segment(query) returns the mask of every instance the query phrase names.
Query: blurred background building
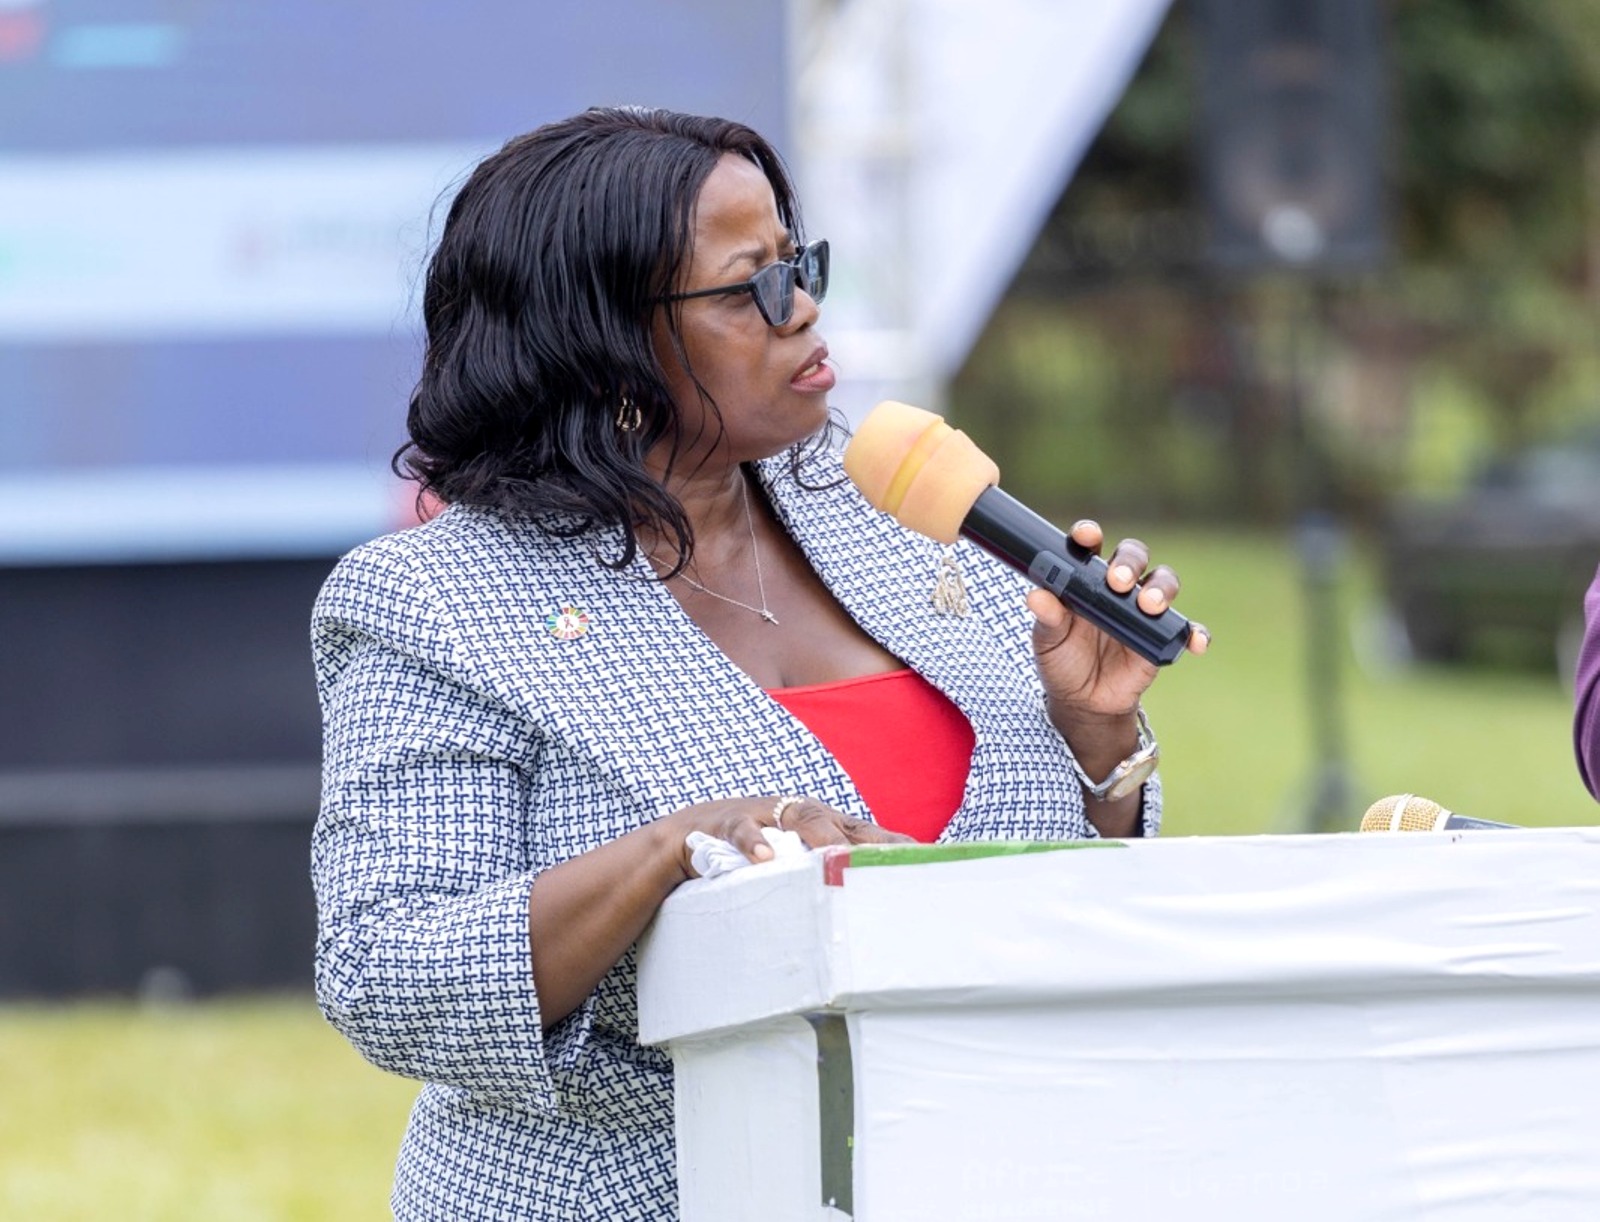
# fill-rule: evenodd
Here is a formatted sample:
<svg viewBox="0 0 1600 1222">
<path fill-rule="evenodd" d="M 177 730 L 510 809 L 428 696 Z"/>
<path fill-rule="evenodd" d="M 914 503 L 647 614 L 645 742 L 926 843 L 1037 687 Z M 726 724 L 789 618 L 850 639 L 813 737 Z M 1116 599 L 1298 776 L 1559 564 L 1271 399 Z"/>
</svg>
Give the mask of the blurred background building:
<svg viewBox="0 0 1600 1222">
<path fill-rule="evenodd" d="M 1000 461 L 1009 491 L 1053 514 L 1295 531 L 1309 592 L 1323 588 L 1347 538 L 1370 540 L 1386 560 L 1385 647 L 1435 660 L 1514 656 L 1554 669 L 1600 550 L 1595 324 L 1600 297 L 1600 7 L 1583 0 L 796 0 L 334 6 L 255 0 L 0 0 L 0 996 L 166 987 L 203 992 L 308 981 L 311 919 L 305 847 L 317 796 L 318 724 L 305 631 L 312 596 L 340 551 L 411 520 L 411 492 L 389 473 L 419 355 L 418 283 L 441 202 L 474 161 L 513 134 L 595 103 L 646 103 L 747 120 L 789 154 L 814 232 L 832 240 L 836 273 L 825 321 L 849 419 L 889 396 L 944 409 Z M 1343 803 L 1336 681 L 1330 668 L 1313 685 L 1326 802 Z M 1343 632 L 1331 602 L 1311 598 L 1312 635 Z"/>
</svg>

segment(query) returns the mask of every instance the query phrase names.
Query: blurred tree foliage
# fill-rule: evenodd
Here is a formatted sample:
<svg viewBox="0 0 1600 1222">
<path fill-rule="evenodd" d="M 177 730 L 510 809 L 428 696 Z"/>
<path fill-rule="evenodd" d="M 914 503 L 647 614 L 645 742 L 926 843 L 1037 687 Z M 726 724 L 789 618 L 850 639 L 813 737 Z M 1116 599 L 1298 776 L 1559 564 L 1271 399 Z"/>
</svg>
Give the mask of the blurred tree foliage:
<svg viewBox="0 0 1600 1222">
<path fill-rule="evenodd" d="M 1315 497 L 1361 520 L 1377 513 L 1394 489 L 1448 489 L 1484 454 L 1600 412 L 1600 5 L 1593 0 L 1392 0 L 1384 6 L 1390 133 L 1384 156 L 1390 188 L 1389 256 L 1377 270 L 1316 280 L 1279 273 L 1227 279 L 1207 265 L 1197 168 L 1199 89 L 1198 43 L 1185 0 L 1177 1 L 1130 86 L 1059 202 L 1011 289 L 951 390 L 950 410 L 1000 461 L 1010 488 L 1062 511 L 1280 520 Z"/>
</svg>

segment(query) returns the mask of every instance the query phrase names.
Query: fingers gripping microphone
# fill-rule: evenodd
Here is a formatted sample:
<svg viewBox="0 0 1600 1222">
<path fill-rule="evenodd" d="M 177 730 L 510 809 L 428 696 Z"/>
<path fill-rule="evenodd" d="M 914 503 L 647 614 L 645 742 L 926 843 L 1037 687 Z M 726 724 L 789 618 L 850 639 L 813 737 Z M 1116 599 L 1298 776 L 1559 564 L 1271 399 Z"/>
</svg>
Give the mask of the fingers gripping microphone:
<svg viewBox="0 0 1600 1222">
<path fill-rule="evenodd" d="M 1360 831 L 1429 831 L 1515 828 L 1516 825 L 1483 820 L 1455 814 L 1431 800 L 1407 794 L 1384 797 L 1371 805 L 1363 817 Z"/>
<path fill-rule="evenodd" d="M 1120 595 L 1106 584 L 1107 563 L 998 488 L 999 468 L 964 435 L 932 412 L 887 400 L 868 413 L 843 455 L 846 473 L 869 502 L 909 529 L 949 545 L 963 535 L 1058 597 L 1080 616 L 1155 665 L 1171 664 L 1183 651 L 1190 636 L 1190 622 L 1170 607 L 1158 616 L 1145 613 L 1136 604 L 1140 586 Z"/>
</svg>

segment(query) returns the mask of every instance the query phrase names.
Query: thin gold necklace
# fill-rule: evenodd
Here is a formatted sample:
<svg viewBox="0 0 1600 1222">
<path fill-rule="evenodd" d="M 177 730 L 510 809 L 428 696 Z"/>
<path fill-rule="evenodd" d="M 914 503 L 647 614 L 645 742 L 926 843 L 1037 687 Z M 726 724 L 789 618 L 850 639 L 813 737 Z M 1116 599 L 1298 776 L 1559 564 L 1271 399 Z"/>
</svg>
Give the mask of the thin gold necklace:
<svg viewBox="0 0 1600 1222">
<path fill-rule="evenodd" d="M 765 592 L 762 566 L 749 501 L 747 480 L 741 475 L 741 491 L 754 564 L 759 597 L 762 604 L 758 607 L 730 597 L 711 589 L 682 571 L 676 576 L 693 588 L 711 597 L 758 615 L 766 622 L 776 625 L 780 622 L 769 608 Z"/>
</svg>

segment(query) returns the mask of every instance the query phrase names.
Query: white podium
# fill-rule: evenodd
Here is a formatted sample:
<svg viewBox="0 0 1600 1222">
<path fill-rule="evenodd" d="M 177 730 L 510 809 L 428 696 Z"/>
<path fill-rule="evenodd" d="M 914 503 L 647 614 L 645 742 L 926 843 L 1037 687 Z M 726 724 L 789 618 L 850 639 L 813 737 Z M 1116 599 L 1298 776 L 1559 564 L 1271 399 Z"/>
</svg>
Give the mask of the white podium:
<svg viewBox="0 0 1600 1222">
<path fill-rule="evenodd" d="M 1125 843 L 870 848 L 807 854 L 684 885 L 664 906 L 640 950 L 640 1039 L 669 1047 L 675 1061 L 681 1218 L 686 1222 L 954 1222 L 1055 1220 L 1581 1222 L 1600 1220 L 1600 828 L 1180 839 Z"/>
</svg>

